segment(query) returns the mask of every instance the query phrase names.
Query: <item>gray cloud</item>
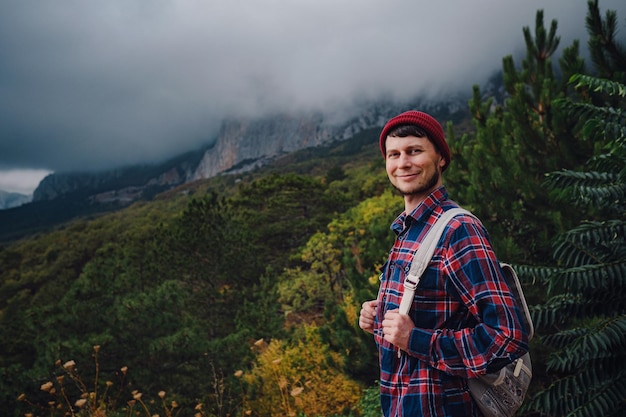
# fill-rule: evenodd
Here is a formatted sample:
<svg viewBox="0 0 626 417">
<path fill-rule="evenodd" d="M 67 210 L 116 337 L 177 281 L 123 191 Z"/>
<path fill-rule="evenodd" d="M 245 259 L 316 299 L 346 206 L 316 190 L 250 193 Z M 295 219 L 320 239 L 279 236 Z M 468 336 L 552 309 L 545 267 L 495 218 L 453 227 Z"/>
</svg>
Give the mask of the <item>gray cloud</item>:
<svg viewBox="0 0 626 417">
<path fill-rule="evenodd" d="M 283 0 L 227 1 L 189 0 L 120 0 L 94 1 L 68 0 L 63 2 L 7 0 L 0 3 L 0 169 L 27 168 L 50 170 L 99 169 L 166 158 L 210 142 L 224 116 L 253 116 L 295 109 L 338 109 L 358 98 L 372 99 L 384 95 L 402 99 L 420 93 L 436 95 L 444 90 L 470 89 L 500 67 L 503 56 L 524 50 L 522 26 L 534 27 L 536 10 L 544 9 L 546 24 L 557 18 L 563 47 L 577 37 L 585 50 L 587 38 L 584 23 L 588 2 L 569 0 L 503 2 L 498 0 L 428 2 L 411 0 L 342 0 L 295 1 Z M 617 9 L 621 24 L 626 16 L 626 3 L 616 0 L 602 0 L 601 9 Z"/>
</svg>

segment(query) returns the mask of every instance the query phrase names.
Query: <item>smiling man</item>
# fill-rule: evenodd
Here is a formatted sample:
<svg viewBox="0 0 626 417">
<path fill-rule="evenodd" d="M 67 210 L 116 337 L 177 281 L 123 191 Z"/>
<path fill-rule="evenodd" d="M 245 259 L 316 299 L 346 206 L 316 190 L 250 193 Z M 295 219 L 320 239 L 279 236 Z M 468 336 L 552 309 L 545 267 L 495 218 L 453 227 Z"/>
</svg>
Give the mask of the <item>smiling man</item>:
<svg viewBox="0 0 626 417">
<path fill-rule="evenodd" d="M 402 125 L 391 133 L 381 145 L 381 149 L 385 156 L 386 170 L 391 183 L 405 198 L 406 210 L 411 211 L 421 201 L 436 188 L 442 185 L 441 173 L 447 166 L 450 160 L 450 152 L 446 143 L 443 139 L 436 139 L 437 145 L 429 137 L 425 130 L 416 125 Z M 437 133 L 434 137 L 440 137 Z"/>
<path fill-rule="evenodd" d="M 441 125 L 430 115 L 417 111 L 408 111 L 389 120 L 380 134 L 380 147 L 386 163 L 386 169 L 390 182 L 404 198 L 405 209 L 390 226 L 397 236 L 380 276 L 380 291 L 377 299 L 363 302 L 358 325 L 373 335 L 379 349 L 381 405 L 385 417 L 414 416 L 482 416 L 468 389 L 468 380 L 502 368 L 528 351 L 528 331 L 522 323 L 521 316 L 492 247 L 486 230 L 479 220 L 470 215 L 462 214 L 454 217 L 446 227 L 433 256 L 416 289 L 409 313 L 400 315 L 398 308 L 402 297 L 404 280 L 410 269 L 413 255 L 432 226 L 443 213 L 460 205 L 449 199 L 441 176 L 450 163 L 450 153 Z"/>
</svg>

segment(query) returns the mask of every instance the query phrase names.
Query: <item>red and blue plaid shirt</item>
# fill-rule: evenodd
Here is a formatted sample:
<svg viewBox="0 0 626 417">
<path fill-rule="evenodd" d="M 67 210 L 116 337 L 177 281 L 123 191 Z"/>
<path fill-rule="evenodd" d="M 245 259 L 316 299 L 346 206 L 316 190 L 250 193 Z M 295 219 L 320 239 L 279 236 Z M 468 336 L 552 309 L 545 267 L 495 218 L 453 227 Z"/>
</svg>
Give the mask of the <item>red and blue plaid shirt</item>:
<svg viewBox="0 0 626 417">
<path fill-rule="evenodd" d="M 467 215 L 456 216 L 447 226 L 430 263 L 419 282 L 409 314 L 415 325 L 410 338 L 408 351 L 398 357 L 398 349 L 383 338 L 381 325 L 385 312 L 399 307 L 405 276 L 409 271 L 413 255 L 428 231 L 443 212 L 459 205 L 449 199 L 444 186 L 434 190 L 411 214 L 402 213 L 391 226 L 397 236 L 381 275 L 378 307 L 374 334 L 379 349 L 381 403 L 384 417 L 417 416 L 481 416 L 468 390 L 467 378 L 477 377 L 518 358 L 528 351 L 528 333 L 521 321 L 521 317 L 509 288 L 504 280 L 499 263 L 491 246 L 487 232 L 479 220 Z"/>
</svg>

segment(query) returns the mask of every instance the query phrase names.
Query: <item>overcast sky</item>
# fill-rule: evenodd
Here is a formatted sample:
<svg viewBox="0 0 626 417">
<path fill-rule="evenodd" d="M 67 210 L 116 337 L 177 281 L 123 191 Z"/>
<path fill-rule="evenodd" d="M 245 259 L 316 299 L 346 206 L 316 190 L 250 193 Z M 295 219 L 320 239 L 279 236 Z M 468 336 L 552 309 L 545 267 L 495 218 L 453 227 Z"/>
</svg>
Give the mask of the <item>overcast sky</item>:
<svg viewBox="0 0 626 417">
<path fill-rule="evenodd" d="M 77 0 L 0 0 L 0 189 L 30 193 L 47 171 L 103 169 L 136 163 L 161 160 L 199 147 L 213 139 L 223 116 L 253 116 L 296 109 L 340 109 L 359 99 L 373 99 L 382 95 L 404 99 L 426 90 L 435 95 L 442 88 L 467 90 L 501 67 L 501 57 L 524 50 L 522 27 L 534 28 L 536 11 L 543 8 L 546 27 L 552 19 L 558 20 L 562 47 L 579 38 L 585 51 L 587 39 L 584 21 L 587 9 L 586 0 L 457 0 L 435 1 L 405 0 Z M 617 10 L 623 38 L 626 25 L 626 0 L 600 0 L 601 10 Z"/>
</svg>

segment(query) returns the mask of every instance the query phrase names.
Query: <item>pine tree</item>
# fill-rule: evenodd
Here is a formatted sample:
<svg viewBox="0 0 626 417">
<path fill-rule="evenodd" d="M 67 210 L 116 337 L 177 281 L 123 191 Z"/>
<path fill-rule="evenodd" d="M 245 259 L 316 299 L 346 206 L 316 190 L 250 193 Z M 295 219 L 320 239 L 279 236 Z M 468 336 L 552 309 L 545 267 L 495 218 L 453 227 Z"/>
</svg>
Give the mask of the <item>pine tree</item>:
<svg viewBox="0 0 626 417">
<path fill-rule="evenodd" d="M 502 104 L 493 97 L 483 98 L 479 86 L 474 86 L 474 93 L 469 105 L 476 134 L 467 134 L 457 140 L 450 130 L 453 161 L 446 179 L 456 199 L 483 219 L 494 237 L 494 244 L 500 257 L 512 261 L 546 260 L 549 256 L 549 241 L 557 232 L 565 230 L 568 219 L 577 219 L 575 212 L 563 212 L 551 206 L 547 190 L 540 188 L 544 173 L 563 167 L 572 168 L 580 167 L 591 153 L 591 146 L 574 133 L 575 120 L 555 112 L 553 105 L 554 100 L 565 97 L 569 92 L 566 79 L 561 78 L 584 69 L 584 64 L 578 53 L 579 45 L 577 41 L 563 51 L 559 64 L 559 77 L 555 76 L 552 60 L 561 40 L 557 35 L 557 22 L 553 20 L 548 30 L 543 24 L 543 10 L 538 10 L 536 18 L 534 35 L 528 27 L 522 28 L 527 50 L 525 58 L 517 68 L 512 56 L 503 57 L 503 86 L 506 96 Z"/>
<path fill-rule="evenodd" d="M 617 30 L 617 15 L 615 11 L 611 10 L 607 11 L 603 20 L 598 6 L 598 0 L 588 1 L 589 7 L 589 12 L 586 19 L 586 27 L 590 36 L 588 43 L 592 61 L 594 62 L 599 77 L 604 78 L 611 79 L 618 82 L 626 83 L 626 52 L 622 46 L 618 44 L 616 40 Z"/>
</svg>

